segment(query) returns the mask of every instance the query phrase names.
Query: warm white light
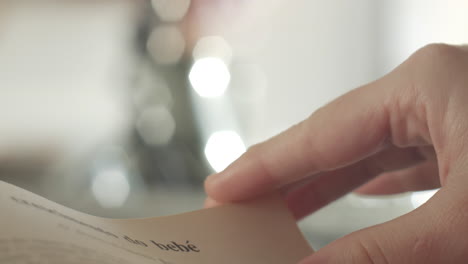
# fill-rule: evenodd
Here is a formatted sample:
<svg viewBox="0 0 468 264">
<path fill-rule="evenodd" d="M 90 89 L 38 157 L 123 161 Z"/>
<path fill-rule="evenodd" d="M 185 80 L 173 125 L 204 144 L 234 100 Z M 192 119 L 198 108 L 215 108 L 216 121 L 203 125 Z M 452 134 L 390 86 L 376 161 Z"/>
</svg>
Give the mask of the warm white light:
<svg viewBox="0 0 468 264">
<path fill-rule="evenodd" d="M 96 199 L 101 206 L 107 208 L 114 208 L 122 206 L 128 198 L 130 191 L 130 186 L 126 174 L 122 170 L 116 169 L 109 169 L 107 170 L 99 171 L 95 177 L 92 184 L 92 191 Z"/>
<path fill-rule="evenodd" d="M 205 151 L 205 155 L 208 161 L 212 167 L 215 171 L 219 172 L 223 170 L 231 163 L 243 154 L 247 150 L 241 138 L 236 132 L 232 131 L 220 131 L 212 134 L 208 140 L 206 144 Z"/>
<path fill-rule="evenodd" d="M 220 96 L 225 92 L 228 87 L 231 77 L 230 72 L 226 64 L 222 59 L 215 57 L 207 57 L 196 60 L 194 63 L 189 74 L 189 80 L 192 86 L 197 93 L 202 97 L 216 97 Z"/>
<path fill-rule="evenodd" d="M 436 190 L 432 190 L 415 192 L 411 194 L 411 202 L 414 208 L 416 208 L 427 202 L 438 190 L 438 189 Z"/>
</svg>

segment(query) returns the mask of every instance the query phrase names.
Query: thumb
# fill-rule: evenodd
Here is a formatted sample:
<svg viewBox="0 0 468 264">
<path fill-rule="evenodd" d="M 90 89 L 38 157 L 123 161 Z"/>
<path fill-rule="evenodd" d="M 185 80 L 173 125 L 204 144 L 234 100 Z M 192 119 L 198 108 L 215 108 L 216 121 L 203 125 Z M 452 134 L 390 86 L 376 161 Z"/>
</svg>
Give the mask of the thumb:
<svg viewBox="0 0 468 264">
<path fill-rule="evenodd" d="M 468 229 L 466 209 L 459 211 L 466 206 L 466 202 L 462 203 L 454 203 L 452 194 L 444 199 L 446 191 L 441 189 L 430 201 L 412 212 L 389 222 L 358 231 L 335 241 L 303 260 L 300 264 L 347 263 L 372 264 L 387 263 L 410 264 L 427 263 L 467 263 L 468 257 L 468 241 L 465 236 Z"/>
</svg>

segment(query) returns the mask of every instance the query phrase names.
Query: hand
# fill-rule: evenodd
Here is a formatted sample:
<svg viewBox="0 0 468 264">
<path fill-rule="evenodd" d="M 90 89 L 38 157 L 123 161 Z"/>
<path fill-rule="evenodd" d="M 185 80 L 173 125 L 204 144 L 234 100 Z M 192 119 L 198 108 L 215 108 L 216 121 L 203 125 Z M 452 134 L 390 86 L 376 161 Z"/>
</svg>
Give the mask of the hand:
<svg viewBox="0 0 468 264">
<path fill-rule="evenodd" d="M 241 157 L 224 171 L 209 177 L 205 184 L 208 195 L 207 205 L 249 199 L 274 190 L 281 190 L 293 214 L 298 218 L 306 216 L 356 188 L 360 194 L 389 194 L 430 189 L 441 187 L 434 197 L 421 207 L 392 221 L 355 232 L 331 243 L 304 260 L 302 264 L 311 263 L 468 263 L 468 46 L 461 47 L 438 44 L 432 44 L 421 49 L 389 74 L 378 80 L 349 92 L 317 111 L 306 120 L 270 140 L 252 147 Z"/>
</svg>

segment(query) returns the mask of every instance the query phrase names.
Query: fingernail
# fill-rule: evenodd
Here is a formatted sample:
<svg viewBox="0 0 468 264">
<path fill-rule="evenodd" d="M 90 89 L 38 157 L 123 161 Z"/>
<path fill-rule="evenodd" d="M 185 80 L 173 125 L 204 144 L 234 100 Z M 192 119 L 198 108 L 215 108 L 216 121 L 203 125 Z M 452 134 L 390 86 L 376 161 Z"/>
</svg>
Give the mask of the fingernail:
<svg viewBox="0 0 468 264">
<path fill-rule="evenodd" d="M 212 181 L 215 177 L 216 179 L 218 175 L 217 174 L 217 173 L 213 174 L 212 174 L 206 177 L 205 181 Z"/>
<path fill-rule="evenodd" d="M 219 173 L 213 174 L 209 176 L 205 179 L 205 186 L 209 186 L 211 188 L 215 185 L 216 185 L 223 179 L 221 178 L 226 178 L 224 177 L 222 172 Z"/>
<path fill-rule="evenodd" d="M 205 186 L 206 188 L 210 188 L 216 180 L 218 177 L 218 175 L 216 174 L 211 174 L 213 175 L 209 175 L 205 180 Z"/>
<path fill-rule="evenodd" d="M 214 207 L 218 205 L 218 202 L 217 202 L 211 198 L 209 197 L 207 197 L 204 202 L 204 208 L 210 208 Z"/>
</svg>

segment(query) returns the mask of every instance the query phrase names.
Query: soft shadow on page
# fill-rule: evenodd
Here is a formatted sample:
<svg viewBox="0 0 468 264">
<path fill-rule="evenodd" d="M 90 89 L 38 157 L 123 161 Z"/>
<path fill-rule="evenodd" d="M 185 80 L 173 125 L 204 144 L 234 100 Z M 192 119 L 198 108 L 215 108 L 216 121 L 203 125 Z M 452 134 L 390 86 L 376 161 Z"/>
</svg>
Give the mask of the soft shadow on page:
<svg viewBox="0 0 468 264">
<path fill-rule="evenodd" d="M 313 252 L 300 232 L 294 220 L 279 197 L 266 197 L 250 203 L 234 204 L 177 215 L 156 218 L 119 220 L 99 218 L 81 213 L 57 204 L 24 190 L 0 181 L 0 263 L 75 264 L 128 264 L 133 263 L 150 264 L 237 264 L 241 263 L 254 264 L 293 264 Z"/>
</svg>

